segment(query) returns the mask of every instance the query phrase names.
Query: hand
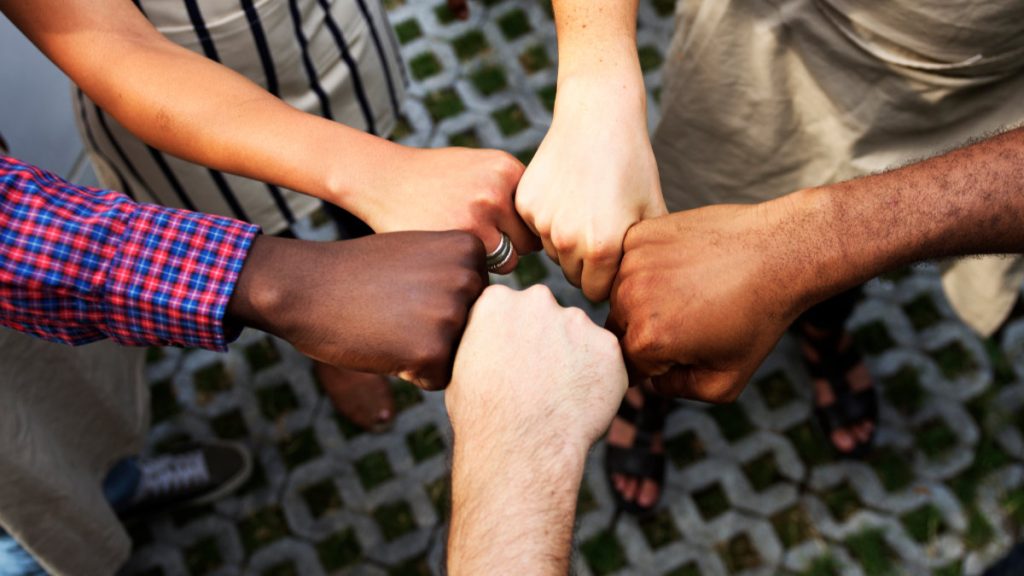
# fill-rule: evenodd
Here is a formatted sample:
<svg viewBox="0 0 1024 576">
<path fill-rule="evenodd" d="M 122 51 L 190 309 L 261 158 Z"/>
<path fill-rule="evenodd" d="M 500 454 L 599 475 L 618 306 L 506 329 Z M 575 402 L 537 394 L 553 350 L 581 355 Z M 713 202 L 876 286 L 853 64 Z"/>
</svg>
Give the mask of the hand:
<svg viewBox="0 0 1024 576">
<path fill-rule="evenodd" d="M 657 168 L 647 131 L 642 79 L 637 71 L 638 79 L 626 91 L 639 90 L 640 94 L 624 94 L 621 85 L 605 86 L 603 81 L 582 85 L 561 81 L 554 119 L 550 129 L 523 177 L 516 194 L 516 206 L 525 221 L 541 239 L 546 253 L 562 267 L 567 279 L 594 302 L 607 298 L 621 258 L 623 238 L 630 226 L 641 220 L 666 214 Z"/>
<path fill-rule="evenodd" d="M 331 365 L 378 374 L 397 375 L 431 391 L 448 385 L 456 344 L 460 339 L 470 307 L 487 283 L 482 245 L 474 236 L 460 232 L 406 232 L 376 235 L 349 241 L 323 243 L 258 236 L 245 262 L 228 307 L 228 317 L 283 338 L 311 358 Z"/>
<path fill-rule="evenodd" d="M 452 464 L 452 516 L 448 544 L 448 573 L 454 576 L 482 574 L 567 574 L 574 514 L 587 451 L 608 426 L 624 394 L 628 380 L 615 336 L 594 325 L 580 309 L 561 309 L 547 288 L 538 286 L 516 293 L 500 285 L 488 288 L 475 305 L 457 355 L 453 380 L 444 397 L 455 435 Z"/>
<path fill-rule="evenodd" d="M 579 308 L 561 308 L 547 287 L 535 286 L 520 293 L 501 286 L 492 286 L 483 292 L 473 309 L 456 358 L 453 381 L 446 394 L 446 404 L 456 435 L 467 442 L 483 441 L 491 450 L 506 443 L 518 446 L 517 450 L 529 450 L 531 445 L 579 448 L 582 455 L 601 436 L 611 421 L 626 390 L 627 380 L 620 349 L 614 335 L 595 325 Z"/>
<path fill-rule="evenodd" d="M 400 147 L 386 171 L 377 174 L 367 190 L 352 197 L 356 205 L 349 209 L 378 233 L 408 230 L 461 230 L 477 235 L 489 253 L 499 246 L 501 231 L 509 236 L 515 250 L 511 260 L 498 272 L 509 273 L 516 267 L 519 255 L 539 250 L 539 242 L 516 212 L 513 199 L 516 187 L 524 169 L 523 164 L 507 153 L 495 150 L 481 150 L 461 148 L 419 149 Z"/>
<path fill-rule="evenodd" d="M 625 253 L 612 294 L 608 327 L 620 335 L 626 360 L 641 374 L 654 377 L 651 382 L 660 393 L 711 402 L 730 402 L 737 398 L 754 372 L 787 328 L 805 308 L 814 303 L 807 295 L 806 271 L 812 268 L 800 260 L 806 255 L 799 241 L 820 241 L 809 228 L 800 229 L 786 213 L 789 197 L 753 206 L 719 205 L 678 213 L 637 224 L 625 237 Z"/>
</svg>

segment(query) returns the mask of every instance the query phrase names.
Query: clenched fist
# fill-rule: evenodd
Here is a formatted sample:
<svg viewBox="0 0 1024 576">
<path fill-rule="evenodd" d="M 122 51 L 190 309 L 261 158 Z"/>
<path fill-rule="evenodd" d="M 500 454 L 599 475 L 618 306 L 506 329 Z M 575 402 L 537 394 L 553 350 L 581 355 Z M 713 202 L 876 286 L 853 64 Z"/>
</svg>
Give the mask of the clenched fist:
<svg viewBox="0 0 1024 576">
<path fill-rule="evenodd" d="M 322 243 L 267 237 L 257 237 L 240 275 L 227 312 L 231 318 L 283 338 L 309 357 L 336 366 L 370 373 L 396 375 L 427 389 L 441 389 L 449 383 L 456 344 L 461 337 L 470 307 L 487 284 L 483 246 L 475 236 L 461 232 L 399 232 L 339 242 Z"/>
<path fill-rule="evenodd" d="M 796 221 L 786 215 L 787 198 L 752 206 L 720 205 L 682 212 L 636 224 L 625 237 L 625 253 L 612 294 L 608 327 L 619 334 L 627 361 L 641 374 L 653 377 L 652 382 L 661 393 L 712 402 L 733 401 L 787 328 L 815 298 L 803 290 L 810 267 L 803 266 L 798 242 L 808 240 Z"/>
<path fill-rule="evenodd" d="M 534 442 L 545 445 L 566 443 L 585 452 L 608 426 L 625 392 L 627 379 L 618 343 L 612 334 L 596 325 L 579 308 L 561 308 L 547 287 L 535 286 L 519 293 L 503 286 L 492 286 L 485 291 L 474 307 L 456 359 L 453 383 L 446 393 L 446 403 L 455 432 L 471 441 L 474 436 L 487 437 L 493 443 L 503 438 L 524 447 Z"/>
<path fill-rule="evenodd" d="M 623 237 L 634 222 L 666 214 L 658 173 L 647 130 L 642 78 L 624 90 L 619 84 L 603 86 L 604 80 L 560 83 L 554 118 L 550 129 L 522 178 L 516 194 L 516 206 L 525 221 L 540 238 L 547 254 L 562 267 L 567 279 L 594 302 L 607 298 L 621 258 Z"/>
<path fill-rule="evenodd" d="M 377 232 L 460 230 L 474 234 L 483 242 L 487 251 L 492 252 L 498 247 L 502 232 L 508 235 L 514 247 L 512 257 L 498 272 L 509 273 L 517 266 L 518 256 L 540 249 L 540 243 L 516 212 L 513 197 L 525 167 L 516 158 L 502 151 L 459 148 L 417 149 L 403 147 L 389 159 L 391 169 L 376 174 L 366 193 L 352 197 L 347 207 Z"/>
</svg>

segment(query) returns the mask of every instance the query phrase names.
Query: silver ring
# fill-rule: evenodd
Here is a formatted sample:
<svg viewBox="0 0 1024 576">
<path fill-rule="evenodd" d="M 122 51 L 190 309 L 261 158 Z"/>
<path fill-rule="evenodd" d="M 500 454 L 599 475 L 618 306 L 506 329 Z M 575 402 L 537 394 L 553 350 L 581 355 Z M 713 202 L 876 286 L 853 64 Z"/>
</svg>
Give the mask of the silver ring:
<svg viewBox="0 0 1024 576">
<path fill-rule="evenodd" d="M 488 271 L 495 273 L 510 261 L 514 252 L 510 238 L 506 234 L 502 232 L 499 244 L 495 250 L 487 255 L 486 260 L 486 264 Z"/>
</svg>

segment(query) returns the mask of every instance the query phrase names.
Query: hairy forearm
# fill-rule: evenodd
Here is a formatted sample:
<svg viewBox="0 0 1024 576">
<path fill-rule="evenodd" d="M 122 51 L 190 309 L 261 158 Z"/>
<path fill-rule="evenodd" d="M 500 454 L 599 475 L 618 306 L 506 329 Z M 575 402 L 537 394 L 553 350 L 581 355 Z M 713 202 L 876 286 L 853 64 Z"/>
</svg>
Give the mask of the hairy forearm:
<svg viewBox="0 0 1024 576">
<path fill-rule="evenodd" d="M 452 488 L 453 512 L 448 545 L 448 570 L 454 576 L 484 574 L 528 574 L 565 575 L 568 571 L 577 496 L 583 472 L 585 452 L 569 448 L 559 450 L 550 445 L 533 450 L 521 444 L 502 449 L 477 434 L 477 438 L 463 441 L 457 435 L 453 457 Z"/>
<path fill-rule="evenodd" d="M 867 280 L 885 271 L 920 260 L 962 255 L 1024 252 L 1024 129 L 1017 129 L 979 143 L 893 171 L 798 193 L 783 201 L 793 209 L 789 221 L 792 238 L 809 248 L 801 250 L 807 258 L 811 299 L 818 299 Z"/>
<path fill-rule="evenodd" d="M 238 73 L 168 41 L 128 2 L 58 2 L 40 0 L 32 2 L 0 1 L 0 7 L 87 95 L 143 141 L 177 156 L 213 168 L 286 186 L 348 207 L 353 197 L 369 188 L 368 181 L 390 156 L 400 152 L 400 146 L 336 123 L 296 110 Z"/>
</svg>

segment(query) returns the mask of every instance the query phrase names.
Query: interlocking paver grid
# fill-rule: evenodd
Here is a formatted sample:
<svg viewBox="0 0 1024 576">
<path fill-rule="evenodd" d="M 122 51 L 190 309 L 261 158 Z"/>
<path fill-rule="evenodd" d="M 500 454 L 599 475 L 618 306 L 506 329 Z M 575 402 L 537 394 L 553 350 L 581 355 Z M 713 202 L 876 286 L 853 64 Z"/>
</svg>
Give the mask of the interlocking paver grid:
<svg viewBox="0 0 1024 576">
<path fill-rule="evenodd" d="M 654 519 L 641 523 L 625 517 L 612 527 L 612 498 L 599 468 L 602 446 L 595 448 L 581 492 L 575 570 L 582 575 L 620 574 L 975 574 L 1016 540 L 1024 523 L 1024 322 L 1012 323 L 998 339 L 980 340 L 957 322 L 941 294 L 936 268 L 924 266 L 872 282 L 850 325 L 869 354 L 869 369 L 882 381 L 883 401 L 877 451 L 865 462 L 835 461 L 813 427 L 807 376 L 793 342 L 785 338 L 736 405 L 721 407 L 681 404 L 668 418 L 666 444 L 670 460 L 664 505 Z M 132 528 L 136 550 L 126 574 L 440 574 L 448 503 L 446 448 L 450 437 L 441 396 L 395 383 L 400 413 L 393 431 L 382 435 L 362 434 L 338 416 L 317 389 L 309 362 L 281 341 L 249 330 L 227 355 L 172 349 L 152 351 L 148 368 L 154 403 L 153 445 L 157 450 L 188 438 L 226 438 L 244 441 L 256 454 L 255 477 L 236 495 L 207 508 L 154 519 Z M 452 21 L 441 1 L 391 1 L 387 3 L 412 75 L 411 99 L 397 137 L 413 146 L 498 146 L 528 162 L 550 122 L 555 82 L 555 38 L 548 3 L 529 0 L 474 1 L 469 22 Z M 638 45 L 651 95 L 651 122 L 657 118 L 658 71 L 672 27 L 672 0 L 643 0 Z M 606 310 L 588 304 L 547 259 L 530 255 L 505 282 L 518 287 L 540 282 L 551 286 L 562 303 L 586 308 L 598 321 Z M 302 237 L 332 239 L 332 229 L 319 214 L 303 224 Z"/>
</svg>

